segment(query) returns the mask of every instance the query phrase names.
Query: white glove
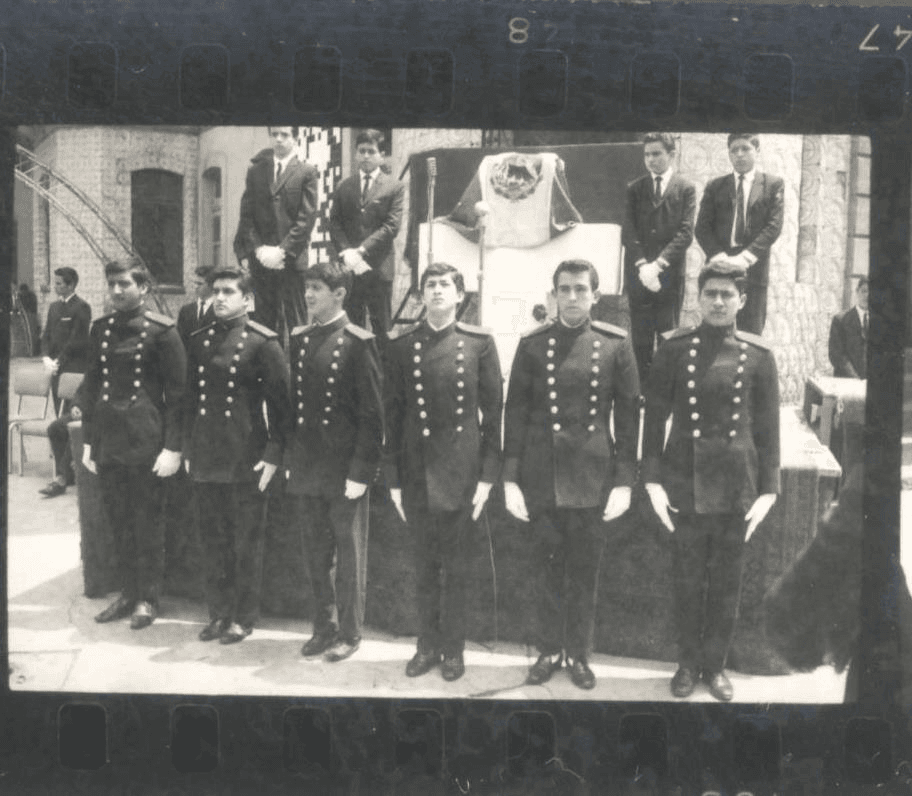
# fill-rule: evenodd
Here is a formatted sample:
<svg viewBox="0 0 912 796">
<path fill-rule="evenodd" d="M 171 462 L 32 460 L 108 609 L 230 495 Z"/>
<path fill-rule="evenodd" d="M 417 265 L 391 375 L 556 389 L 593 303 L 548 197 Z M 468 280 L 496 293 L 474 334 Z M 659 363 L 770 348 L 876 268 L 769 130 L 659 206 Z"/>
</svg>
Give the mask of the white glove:
<svg viewBox="0 0 912 796">
<path fill-rule="evenodd" d="M 639 268 L 638 273 L 641 283 L 649 290 L 653 292 L 658 292 L 661 288 L 661 284 L 659 280 L 659 275 L 661 272 L 661 267 L 654 261 L 645 264 Z"/>
<path fill-rule="evenodd" d="M 281 270 L 284 266 L 284 250 L 277 246 L 262 246 L 257 248 L 256 253 L 257 258 L 264 267 L 273 270 Z"/>
<path fill-rule="evenodd" d="M 82 463 L 85 468 L 94 474 L 97 474 L 97 468 L 92 456 L 92 449 L 90 445 L 83 444 L 83 450 Z"/>
<path fill-rule="evenodd" d="M 630 506 L 632 489 L 628 486 L 618 486 L 612 489 L 609 495 L 603 515 L 603 521 L 608 522 L 618 518 L 628 510 Z"/>
<path fill-rule="evenodd" d="M 367 484 L 358 482 L 346 478 L 345 486 L 345 490 L 344 494 L 347 499 L 352 500 L 356 500 L 362 497 L 365 493 L 367 489 Z"/>
<path fill-rule="evenodd" d="M 766 493 L 758 496 L 745 516 L 745 519 L 748 523 L 745 535 L 745 542 L 749 540 L 759 525 L 765 518 L 777 499 L 776 493 Z"/>
<path fill-rule="evenodd" d="M 179 470 L 181 461 L 181 453 L 163 449 L 158 456 L 152 468 L 152 472 L 161 478 L 169 477 L 175 474 Z"/>
<path fill-rule="evenodd" d="M 260 492 L 264 492 L 278 468 L 275 464 L 271 464 L 262 460 L 252 467 L 255 472 L 262 472 L 258 484 L 258 488 Z"/>
<path fill-rule="evenodd" d="M 657 483 L 646 483 L 645 488 L 653 508 L 662 523 L 669 531 L 673 533 L 675 529 L 671 518 L 670 513 L 677 513 L 677 509 L 671 506 L 666 492 L 661 484 Z"/>
<path fill-rule="evenodd" d="M 477 520 L 481 513 L 487 501 L 493 484 L 486 482 L 479 482 L 472 500 L 473 509 L 472 516 L 473 521 Z"/>
<path fill-rule="evenodd" d="M 407 522 L 406 516 L 403 507 L 401 489 L 399 488 L 390 488 L 390 497 L 396 509 L 396 510 L 403 522 Z"/>
<path fill-rule="evenodd" d="M 516 482 L 504 482 L 505 505 L 510 514 L 521 521 L 526 522 L 530 521 L 527 509 L 521 489 Z"/>
</svg>

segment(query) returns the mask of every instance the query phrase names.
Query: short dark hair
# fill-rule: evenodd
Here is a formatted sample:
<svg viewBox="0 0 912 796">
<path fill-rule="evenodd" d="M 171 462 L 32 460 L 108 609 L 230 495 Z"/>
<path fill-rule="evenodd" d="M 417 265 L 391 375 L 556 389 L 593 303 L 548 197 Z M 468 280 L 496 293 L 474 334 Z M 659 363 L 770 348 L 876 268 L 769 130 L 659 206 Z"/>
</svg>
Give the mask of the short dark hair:
<svg viewBox="0 0 912 796">
<path fill-rule="evenodd" d="M 194 274 L 199 277 L 203 279 L 207 279 L 209 274 L 213 271 L 215 266 L 211 265 L 200 265 L 194 269 Z"/>
<path fill-rule="evenodd" d="M 59 276 L 67 285 L 74 287 L 78 286 L 79 276 L 76 270 L 70 267 L 61 267 L 54 270 L 55 276 Z"/>
<path fill-rule="evenodd" d="M 737 140 L 747 140 L 755 149 L 759 149 L 760 145 L 758 134 L 753 133 L 732 133 L 728 135 L 727 148 L 730 148 L 733 142 Z"/>
<path fill-rule="evenodd" d="M 247 295 L 253 294 L 253 283 L 252 278 L 248 270 L 239 265 L 228 265 L 221 267 L 212 267 L 205 276 L 206 281 L 211 288 L 217 280 L 236 280 L 238 284 L 238 289 L 243 293 Z"/>
<path fill-rule="evenodd" d="M 564 273 L 577 274 L 588 273 L 591 289 L 597 291 L 599 284 L 599 275 L 594 265 L 589 261 L 582 259 L 573 259 L 561 262 L 557 267 L 553 275 L 553 285 L 555 292 L 557 289 L 560 275 Z"/>
<path fill-rule="evenodd" d="M 704 266 L 698 276 L 698 294 L 701 293 L 707 281 L 714 278 L 719 279 L 729 280 L 734 283 L 740 294 L 745 294 L 747 285 L 746 280 L 746 271 L 743 267 L 730 265 L 719 263 L 712 263 Z"/>
<path fill-rule="evenodd" d="M 653 132 L 645 134 L 643 141 L 644 148 L 648 143 L 660 143 L 668 154 L 674 153 L 676 146 L 674 137 L 668 133 Z"/>
<path fill-rule="evenodd" d="M 115 276 L 123 274 L 129 274 L 137 286 L 141 286 L 145 285 L 151 287 L 153 283 L 152 276 L 141 259 L 137 257 L 129 257 L 123 260 L 110 261 L 105 264 L 104 270 L 106 279 Z"/>
<path fill-rule="evenodd" d="M 427 266 L 421 275 L 419 286 L 422 293 L 430 276 L 441 276 L 450 275 L 457 290 L 461 293 L 465 294 L 465 284 L 463 275 L 456 267 L 446 263 L 440 262 L 436 262 Z"/>
<path fill-rule="evenodd" d="M 366 129 L 358 133 L 355 142 L 356 146 L 363 144 L 372 144 L 382 153 L 386 154 L 386 136 L 382 131 L 375 129 Z"/>
<path fill-rule="evenodd" d="M 328 262 L 321 262 L 307 268 L 304 274 L 304 281 L 322 281 L 332 292 L 341 287 L 346 290 L 346 296 L 351 293 L 353 281 L 353 276 L 352 272 L 342 269 L 338 265 Z"/>
<path fill-rule="evenodd" d="M 865 275 L 857 276 L 857 283 L 855 289 L 857 290 L 864 286 L 869 286 L 869 277 Z"/>
<path fill-rule="evenodd" d="M 292 130 L 292 136 L 296 141 L 299 137 L 299 133 L 300 129 L 299 126 L 290 126 Z M 269 125 L 267 130 L 271 132 L 272 129 L 280 127 L 285 125 Z"/>
<path fill-rule="evenodd" d="M 540 323 L 544 323 L 547 319 L 548 315 L 546 305 L 538 303 L 534 305 L 532 312 L 533 319 Z"/>
</svg>

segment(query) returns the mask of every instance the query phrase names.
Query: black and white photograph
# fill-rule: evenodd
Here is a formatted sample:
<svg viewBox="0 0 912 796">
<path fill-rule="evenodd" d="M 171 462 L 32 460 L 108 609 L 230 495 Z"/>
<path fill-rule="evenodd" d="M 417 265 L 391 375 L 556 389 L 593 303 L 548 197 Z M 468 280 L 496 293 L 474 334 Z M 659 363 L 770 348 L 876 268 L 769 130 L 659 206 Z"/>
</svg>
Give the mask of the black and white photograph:
<svg viewBox="0 0 912 796">
<path fill-rule="evenodd" d="M 844 703 L 858 695 L 866 386 L 869 318 L 870 139 L 864 136 L 754 132 L 582 132 L 510 129 L 46 125 L 17 127 L 9 394 L 7 560 L 9 687 L 15 691 L 421 699 L 578 700 L 641 702 Z M 912 408 L 906 408 L 902 482 L 912 490 Z M 900 548 L 912 565 L 912 542 Z"/>
</svg>

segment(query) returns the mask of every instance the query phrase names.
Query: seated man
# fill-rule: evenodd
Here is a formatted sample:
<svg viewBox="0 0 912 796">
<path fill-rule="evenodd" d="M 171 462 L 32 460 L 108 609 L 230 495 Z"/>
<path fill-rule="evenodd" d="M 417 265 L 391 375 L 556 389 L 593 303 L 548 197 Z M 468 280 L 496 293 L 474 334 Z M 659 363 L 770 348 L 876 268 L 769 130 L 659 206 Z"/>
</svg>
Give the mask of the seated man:
<svg viewBox="0 0 912 796">
<path fill-rule="evenodd" d="M 47 432 L 55 462 L 55 478 L 44 488 L 38 491 L 47 498 L 53 498 L 66 493 L 66 487 L 75 485 L 75 475 L 70 447 L 68 424 L 73 421 L 80 421 L 82 416 L 80 409 L 73 404 L 68 411 L 64 411 L 60 416 L 49 424 Z"/>
</svg>

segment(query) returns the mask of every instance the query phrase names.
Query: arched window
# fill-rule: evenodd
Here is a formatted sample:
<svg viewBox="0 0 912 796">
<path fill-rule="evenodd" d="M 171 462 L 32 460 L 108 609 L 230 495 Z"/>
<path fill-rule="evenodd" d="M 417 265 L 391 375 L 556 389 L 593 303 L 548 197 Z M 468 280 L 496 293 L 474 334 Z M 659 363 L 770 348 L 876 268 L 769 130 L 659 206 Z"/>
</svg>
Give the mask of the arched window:
<svg viewBox="0 0 912 796">
<path fill-rule="evenodd" d="M 217 267 L 222 266 L 222 247 L 221 243 L 222 229 L 221 221 L 222 209 L 222 172 L 220 167 L 210 167 L 203 172 L 202 179 L 202 195 L 201 199 L 202 213 L 200 229 L 201 259 L 202 264 Z"/>
<path fill-rule="evenodd" d="M 133 246 L 149 268 L 157 284 L 183 287 L 183 176 L 159 169 L 144 169 L 131 172 L 131 226 Z"/>
</svg>

